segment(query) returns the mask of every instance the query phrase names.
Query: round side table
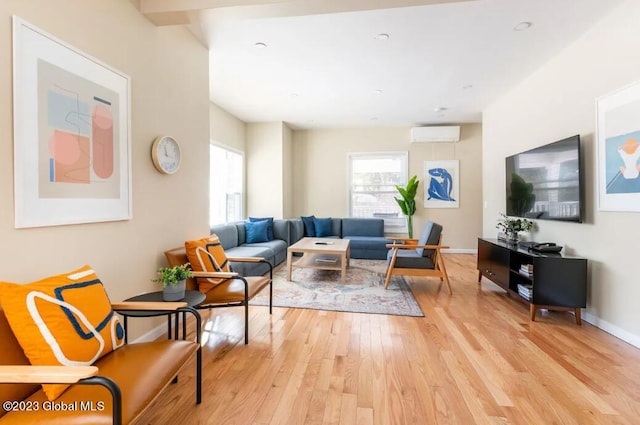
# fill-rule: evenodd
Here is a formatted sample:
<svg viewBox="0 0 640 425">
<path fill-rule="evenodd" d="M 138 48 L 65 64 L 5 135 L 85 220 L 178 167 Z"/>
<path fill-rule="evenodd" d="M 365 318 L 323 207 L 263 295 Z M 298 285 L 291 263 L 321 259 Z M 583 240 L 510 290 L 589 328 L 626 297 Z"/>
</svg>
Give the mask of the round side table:
<svg viewBox="0 0 640 425">
<path fill-rule="evenodd" d="M 128 317 L 152 317 L 166 315 L 168 328 L 168 338 L 172 339 L 171 324 L 171 317 L 175 312 L 175 339 L 179 339 L 179 320 L 180 312 L 168 311 L 154 311 L 133 310 L 129 311 L 117 311 L 124 317 L 125 343 L 128 343 L 127 322 Z M 205 294 L 195 290 L 187 290 L 183 299 L 177 302 L 186 302 L 188 307 L 194 307 L 202 303 L 206 298 Z M 164 302 L 162 291 L 141 294 L 124 300 L 126 302 L 136 301 L 151 302 Z M 182 312 L 182 327 L 183 339 L 186 338 L 186 313 Z"/>
</svg>

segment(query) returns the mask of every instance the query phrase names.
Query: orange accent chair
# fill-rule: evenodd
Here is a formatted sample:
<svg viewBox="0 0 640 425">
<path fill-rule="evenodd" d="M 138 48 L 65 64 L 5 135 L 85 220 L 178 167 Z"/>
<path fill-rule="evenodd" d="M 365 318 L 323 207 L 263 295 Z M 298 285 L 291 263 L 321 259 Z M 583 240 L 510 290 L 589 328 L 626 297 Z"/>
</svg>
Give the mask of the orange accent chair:
<svg viewBox="0 0 640 425">
<path fill-rule="evenodd" d="M 272 314 L 273 284 L 273 267 L 266 259 L 257 257 L 227 257 L 229 262 L 256 262 L 266 263 L 269 267 L 269 274 L 262 276 L 242 276 L 234 272 L 193 272 L 194 277 L 186 280 L 186 290 L 199 290 L 206 294 L 206 299 L 196 309 L 206 309 L 239 306 L 245 306 L 245 322 L 244 343 L 249 344 L 249 321 L 248 317 L 249 307 L 249 301 L 263 289 L 269 285 L 269 313 Z M 170 267 L 184 264 L 189 262 L 185 246 L 165 251 L 165 255 Z M 225 279 L 211 288 L 210 279 Z M 201 287 L 198 281 L 202 281 Z"/>
</svg>

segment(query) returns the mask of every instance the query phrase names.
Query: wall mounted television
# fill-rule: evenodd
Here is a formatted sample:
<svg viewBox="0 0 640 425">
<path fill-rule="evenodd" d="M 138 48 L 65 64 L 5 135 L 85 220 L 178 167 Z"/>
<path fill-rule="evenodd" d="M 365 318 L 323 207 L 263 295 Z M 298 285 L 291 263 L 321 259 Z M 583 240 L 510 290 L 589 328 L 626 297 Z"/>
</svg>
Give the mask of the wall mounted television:
<svg viewBox="0 0 640 425">
<path fill-rule="evenodd" d="M 506 195 L 507 215 L 535 219 L 555 220 L 577 222 L 582 222 L 584 206 L 582 161 L 579 134 L 571 137 L 514 155 L 506 158 Z"/>
</svg>

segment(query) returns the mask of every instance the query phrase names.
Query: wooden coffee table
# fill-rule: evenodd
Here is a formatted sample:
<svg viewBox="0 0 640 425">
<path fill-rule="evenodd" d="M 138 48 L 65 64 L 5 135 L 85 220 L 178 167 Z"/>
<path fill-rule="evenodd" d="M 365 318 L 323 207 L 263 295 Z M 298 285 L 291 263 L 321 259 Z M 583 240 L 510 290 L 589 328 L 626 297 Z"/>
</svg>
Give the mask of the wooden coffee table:
<svg viewBox="0 0 640 425">
<path fill-rule="evenodd" d="M 305 268 L 311 268 L 327 270 L 337 270 L 341 271 L 341 282 L 345 284 L 346 273 L 346 269 L 349 265 L 350 250 L 348 239 L 318 238 L 313 238 L 307 237 L 290 246 L 287 251 L 287 280 L 291 281 L 292 267 Z M 303 256 L 295 260 L 292 253 L 302 253 Z"/>
</svg>

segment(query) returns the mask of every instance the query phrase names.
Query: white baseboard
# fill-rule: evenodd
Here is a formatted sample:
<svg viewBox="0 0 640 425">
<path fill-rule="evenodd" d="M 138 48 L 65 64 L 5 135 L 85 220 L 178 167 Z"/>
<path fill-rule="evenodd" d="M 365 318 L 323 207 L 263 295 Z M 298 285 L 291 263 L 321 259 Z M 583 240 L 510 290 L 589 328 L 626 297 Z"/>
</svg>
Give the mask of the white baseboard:
<svg viewBox="0 0 640 425">
<path fill-rule="evenodd" d="M 472 249 L 471 249 L 449 248 L 451 249 L 443 249 L 442 252 L 445 253 L 451 253 L 470 254 L 477 254 L 477 249 L 474 248 Z"/>
<path fill-rule="evenodd" d="M 592 314 L 588 313 L 583 310 L 582 319 L 593 325 L 614 336 L 640 349 L 640 336 L 631 333 L 598 317 Z"/>
<path fill-rule="evenodd" d="M 161 336 L 167 334 L 167 324 L 165 323 L 154 328 L 132 341 L 129 341 L 129 343 L 135 343 L 148 342 L 153 341 L 157 339 Z"/>
</svg>

